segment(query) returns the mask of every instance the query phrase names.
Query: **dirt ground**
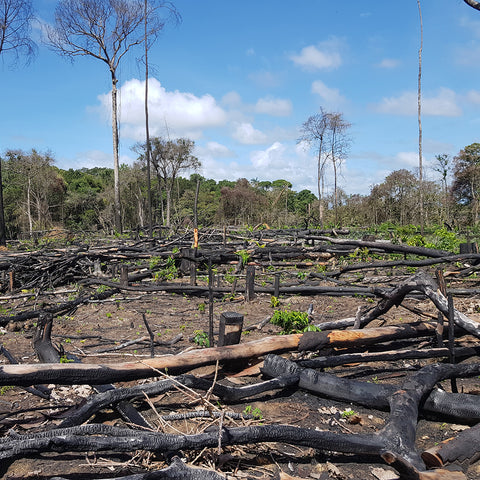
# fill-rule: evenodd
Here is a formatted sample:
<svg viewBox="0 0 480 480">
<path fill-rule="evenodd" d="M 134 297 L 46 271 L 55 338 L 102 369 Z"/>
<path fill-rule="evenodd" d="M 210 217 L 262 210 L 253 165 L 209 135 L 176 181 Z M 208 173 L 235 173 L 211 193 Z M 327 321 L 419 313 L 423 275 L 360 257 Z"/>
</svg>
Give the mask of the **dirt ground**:
<svg viewBox="0 0 480 480">
<path fill-rule="evenodd" d="M 159 293 L 141 294 L 120 294 L 105 301 L 83 305 L 70 315 L 56 318 L 54 322 L 52 340 L 67 352 L 75 355 L 85 363 L 105 364 L 148 358 L 150 354 L 148 342 L 138 343 L 116 350 L 112 350 L 125 342 L 148 336 L 142 313 L 158 340 L 163 342 L 182 337 L 175 344 L 155 347 L 155 355 L 176 354 L 190 348 L 201 348 L 198 344 L 202 332 L 208 332 L 208 301 L 204 298 Z M 219 456 L 216 449 L 179 452 L 188 464 L 215 469 L 231 478 L 284 479 L 298 478 L 323 480 L 338 479 L 388 480 L 398 478 L 396 472 L 377 457 L 367 458 L 321 451 L 278 443 L 223 448 Z M 259 423 L 278 423 L 352 434 L 376 432 L 384 426 L 388 413 L 315 396 L 298 389 L 290 389 L 261 395 L 233 405 L 220 405 L 212 398 L 212 406 L 228 411 L 256 413 L 257 418 L 246 420 L 225 420 L 225 425 L 239 425 Z M 169 459 L 146 452 L 133 452 L 129 454 L 86 452 L 82 454 L 47 453 L 1 465 L 1 479 L 43 479 L 59 476 L 71 478 L 105 478 L 163 468 L 169 464 Z M 0 427 L 4 436 L 10 428 L 21 433 L 39 431 L 60 422 L 55 415 L 80 402 L 93 392 L 89 386 L 70 387 L 50 385 L 53 394 L 49 400 L 39 398 L 18 387 L 0 388 Z M 202 431 L 218 420 L 202 419 L 167 421 L 160 419 L 162 415 L 204 408 L 204 393 L 195 398 L 181 390 L 134 404 L 159 431 L 192 433 Z M 306 312 L 311 303 L 318 323 L 355 316 L 358 307 L 372 303 L 365 298 L 292 296 L 280 298 L 280 307 Z M 358 364 L 333 368 L 328 371 L 343 377 L 375 382 L 399 383 L 406 375 L 433 360 L 403 360 L 384 364 Z M 242 297 L 216 299 L 214 305 L 215 332 L 222 312 L 236 312 L 244 315 L 244 330 L 272 315 L 271 296 L 261 293 L 250 303 Z M 37 363 L 37 359 L 32 346 L 32 337 L 36 322 L 28 321 L 9 325 L 0 332 L 3 346 L 22 363 Z M 466 426 L 420 419 L 417 432 L 417 444 L 420 451 L 454 435 Z M 219 371 L 219 380 L 227 384 L 239 385 L 261 381 L 261 376 L 256 369 L 240 374 L 234 370 L 230 372 Z M 370 326 L 417 321 L 417 316 L 399 306 Z M 262 330 L 246 331 L 242 337 L 242 342 L 277 334 L 278 328 L 268 323 Z M 456 300 L 456 307 L 473 318 L 480 304 L 480 298 Z M 89 421 L 115 425 L 123 423 L 113 410 L 107 409 Z M 36 302 L 27 295 L 23 298 L 2 301 L 0 305 L 20 311 Z M 461 381 L 464 393 L 480 393 L 480 378 Z M 412 299 L 407 302 L 426 312 L 437 313 L 429 301 Z M 480 462 L 469 466 L 467 473 L 469 479 L 480 479 Z M 196 368 L 192 373 L 213 378 L 215 367 Z M 65 292 L 56 302 L 66 301 L 71 293 Z M 2 356 L 0 365 L 9 362 Z M 354 414 L 342 413 L 353 409 Z"/>
</svg>

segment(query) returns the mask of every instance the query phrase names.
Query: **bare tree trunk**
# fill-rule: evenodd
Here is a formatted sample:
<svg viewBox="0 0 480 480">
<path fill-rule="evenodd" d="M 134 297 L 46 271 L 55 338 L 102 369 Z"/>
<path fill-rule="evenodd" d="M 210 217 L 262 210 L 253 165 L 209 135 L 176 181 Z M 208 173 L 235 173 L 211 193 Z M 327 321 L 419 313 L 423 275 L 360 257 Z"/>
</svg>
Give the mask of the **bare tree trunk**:
<svg viewBox="0 0 480 480">
<path fill-rule="evenodd" d="M 1 163 L 2 161 L 0 158 L 0 246 L 6 246 L 6 229 L 4 209 L 3 194 L 3 188 L 2 171 L 2 167 Z"/>
<path fill-rule="evenodd" d="M 425 222 L 424 205 L 423 182 L 423 170 L 422 147 L 422 133 L 421 110 L 421 85 L 422 63 L 423 37 L 423 25 L 421 7 L 420 0 L 417 0 L 420 20 L 420 28 L 421 36 L 419 52 L 419 60 L 418 83 L 418 117 L 419 139 L 419 173 L 420 215 L 421 233 L 424 234 L 424 226 Z"/>
<path fill-rule="evenodd" d="M 171 186 L 166 185 L 166 226 L 170 228 L 171 222 L 170 223 L 171 210 Z"/>
<path fill-rule="evenodd" d="M 324 206 L 323 202 L 324 180 L 324 163 L 321 159 L 321 146 L 318 156 L 318 172 L 317 179 L 319 198 L 319 222 L 322 229 L 324 226 Z"/>
<path fill-rule="evenodd" d="M 336 158 L 332 158 L 332 162 L 334 171 L 334 217 L 335 225 L 338 226 L 338 198 L 337 177 L 337 163 L 335 159 Z"/>
<path fill-rule="evenodd" d="M 115 228 L 120 234 L 122 231 L 121 211 L 120 198 L 119 162 L 119 144 L 118 121 L 117 98 L 117 80 L 114 72 L 111 70 L 112 82 L 112 131 L 113 145 L 114 167 L 114 222 Z"/>
<path fill-rule="evenodd" d="M 30 197 L 31 191 L 31 180 L 29 176 L 27 184 L 27 214 L 29 226 L 29 232 L 30 236 L 32 235 L 33 231 L 33 223 L 31 209 L 31 201 Z"/>
<path fill-rule="evenodd" d="M 144 39 L 145 47 L 145 116 L 146 138 L 146 153 L 147 175 L 147 212 L 148 234 L 149 238 L 152 238 L 153 233 L 151 187 L 150 144 L 149 123 L 148 100 L 148 83 L 149 79 L 148 58 L 147 28 L 147 9 L 148 1 L 145 0 L 144 4 L 145 26 L 145 35 Z"/>
</svg>

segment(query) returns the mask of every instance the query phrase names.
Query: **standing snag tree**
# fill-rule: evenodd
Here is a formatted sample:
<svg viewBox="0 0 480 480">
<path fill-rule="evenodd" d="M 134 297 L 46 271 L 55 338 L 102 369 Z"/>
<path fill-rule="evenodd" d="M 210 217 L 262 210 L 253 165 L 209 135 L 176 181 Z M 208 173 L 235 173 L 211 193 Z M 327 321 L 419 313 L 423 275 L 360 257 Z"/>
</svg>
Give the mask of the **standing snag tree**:
<svg viewBox="0 0 480 480">
<path fill-rule="evenodd" d="M 145 9 L 144 0 L 61 0 L 57 5 L 55 12 L 55 24 L 48 29 L 48 42 L 52 49 L 64 56 L 72 58 L 78 56 L 90 56 L 105 63 L 109 70 L 112 86 L 112 128 L 114 167 L 114 217 L 115 227 L 120 233 L 122 230 L 121 217 L 119 171 L 119 143 L 118 120 L 117 87 L 118 80 L 117 72 L 120 61 L 131 48 L 144 42 L 145 37 L 156 35 L 163 27 L 163 23 L 158 16 L 154 15 L 155 9 Z M 148 22 L 148 29 L 146 33 L 144 29 L 145 11 L 153 13 Z"/>
<path fill-rule="evenodd" d="M 347 155 L 350 144 L 350 140 L 347 134 L 347 130 L 350 128 L 351 124 L 346 121 L 341 113 L 328 113 L 328 120 L 329 142 L 329 156 L 332 163 L 334 174 L 334 206 L 335 224 L 338 224 L 338 172 Z"/>
<path fill-rule="evenodd" d="M 421 89 L 422 67 L 423 37 L 423 24 L 420 0 L 417 0 L 419 14 L 420 28 L 420 45 L 418 55 L 419 62 L 418 77 L 417 103 L 418 117 L 418 145 L 419 167 L 419 193 L 420 213 L 421 233 L 424 233 L 425 216 L 424 213 L 424 199 L 423 176 L 422 140 L 422 136 L 421 107 Z"/>
<path fill-rule="evenodd" d="M 0 0 L 0 55 L 7 54 L 13 55 L 12 64 L 16 64 L 22 54 L 26 63 L 34 56 L 36 47 L 35 44 L 30 37 L 31 23 L 34 17 L 31 0 Z M 0 161 L 0 246 L 6 246 L 6 230 L 3 200 L 3 187 L 1 167 L 1 158 Z"/>
<path fill-rule="evenodd" d="M 180 138 L 172 141 L 157 137 L 153 137 L 151 144 L 151 159 L 156 172 L 159 184 L 164 186 L 166 194 L 166 205 L 165 222 L 167 227 L 170 227 L 171 221 L 171 205 L 172 191 L 179 174 L 179 172 L 187 170 L 197 170 L 201 165 L 200 161 L 193 155 L 194 145 L 194 141 L 184 138 Z M 143 150 L 146 151 L 146 146 L 143 146 Z"/>
<path fill-rule="evenodd" d="M 328 115 L 320 106 L 320 113 L 311 116 L 303 124 L 301 128 L 301 135 L 296 143 L 304 142 L 316 151 L 317 159 L 317 183 L 319 203 L 319 221 L 322 229 L 324 225 L 324 188 L 325 166 L 328 158 L 326 155 L 326 142 L 328 126 Z"/>
<path fill-rule="evenodd" d="M 324 224 L 324 196 L 325 168 L 328 161 L 331 161 L 334 174 L 334 203 L 335 221 L 337 224 L 338 218 L 338 171 L 347 154 L 350 143 L 347 132 L 351 125 L 343 117 L 342 113 L 325 112 L 320 106 L 320 113 L 309 117 L 304 123 L 301 128 L 301 135 L 296 143 L 306 142 L 316 153 L 317 157 L 317 181 L 319 197 L 319 221 L 322 228 Z"/>
<path fill-rule="evenodd" d="M 163 8 L 167 9 L 169 13 L 177 22 L 180 21 L 180 17 L 174 5 L 170 2 L 164 2 L 160 0 L 144 0 L 144 50 L 145 72 L 145 93 L 144 97 L 145 125 L 146 146 L 145 153 L 147 168 L 147 212 L 148 234 L 150 238 L 153 233 L 152 200 L 151 195 L 151 161 L 149 123 L 149 114 L 148 103 L 149 93 L 148 89 L 149 75 L 149 70 L 148 53 L 150 48 L 157 38 L 157 34 L 160 30 L 160 23 L 157 24 L 157 29 L 153 32 L 149 32 L 149 19 L 153 18 L 157 20 L 161 17 L 157 16 L 157 11 Z"/>
<path fill-rule="evenodd" d="M 442 193 L 442 205 L 440 217 L 442 222 L 447 221 L 448 217 L 448 176 L 450 168 L 450 158 L 448 154 L 439 154 L 435 156 L 436 162 L 433 169 L 441 175 Z"/>
</svg>

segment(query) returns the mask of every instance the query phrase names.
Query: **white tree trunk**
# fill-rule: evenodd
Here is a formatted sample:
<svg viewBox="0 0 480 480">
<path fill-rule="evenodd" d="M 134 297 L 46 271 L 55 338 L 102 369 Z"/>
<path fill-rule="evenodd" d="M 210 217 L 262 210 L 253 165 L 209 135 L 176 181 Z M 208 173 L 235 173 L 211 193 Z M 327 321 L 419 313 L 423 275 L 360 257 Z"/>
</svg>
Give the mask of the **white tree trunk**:
<svg viewBox="0 0 480 480">
<path fill-rule="evenodd" d="M 121 213 L 120 194 L 119 167 L 119 143 L 118 122 L 117 99 L 117 86 L 116 88 L 117 80 L 113 71 L 112 73 L 112 132 L 113 146 L 114 168 L 114 218 L 115 228 L 120 234 L 122 231 Z"/>
</svg>

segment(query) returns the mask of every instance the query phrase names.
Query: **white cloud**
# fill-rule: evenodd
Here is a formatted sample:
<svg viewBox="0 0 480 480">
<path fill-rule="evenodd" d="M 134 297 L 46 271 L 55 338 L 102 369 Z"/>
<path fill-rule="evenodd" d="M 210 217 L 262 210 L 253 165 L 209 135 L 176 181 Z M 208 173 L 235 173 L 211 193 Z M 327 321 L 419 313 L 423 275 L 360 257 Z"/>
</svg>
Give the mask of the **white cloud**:
<svg viewBox="0 0 480 480">
<path fill-rule="evenodd" d="M 284 99 L 279 99 L 273 98 L 267 97 L 269 98 L 262 98 L 258 100 L 255 106 L 255 112 L 257 113 L 266 114 L 274 116 L 289 116 L 292 111 L 292 104 L 290 100 Z"/>
<path fill-rule="evenodd" d="M 422 114 L 433 116 L 442 116 L 453 117 L 462 115 L 461 109 L 457 104 L 457 95 L 453 90 L 441 87 L 435 96 L 422 96 Z M 417 93 L 412 91 L 402 93 L 400 96 L 395 97 L 383 98 L 381 102 L 376 106 L 376 110 L 381 113 L 400 115 L 416 115 L 418 107 Z"/>
<path fill-rule="evenodd" d="M 201 137 L 203 129 L 211 127 L 221 126 L 226 123 L 227 115 L 212 96 L 208 94 L 199 97 L 191 93 L 177 91 L 167 91 L 158 80 L 151 78 L 149 82 L 149 109 L 150 131 L 151 135 L 164 135 L 167 129 L 170 134 L 176 136 L 187 136 L 193 139 Z M 133 79 L 124 83 L 119 90 L 119 107 L 122 136 L 138 140 L 142 140 L 144 136 L 144 96 L 145 82 Z M 104 110 L 110 111 L 111 101 L 111 93 L 98 96 Z"/>
<path fill-rule="evenodd" d="M 400 65 L 400 61 L 396 59 L 386 58 L 385 57 L 378 65 L 378 67 L 386 69 L 393 69 L 399 66 Z"/>
<path fill-rule="evenodd" d="M 312 83 L 312 93 L 319 95 L 323 99 L 326 104 L 333 106 L 338 106 L 345 103 L 346 101 L 345 97 L 341 95 L 339 89 L 335 88 L 331 88 L 326 86 L 322 81 L 318 80 Z"/>
<path fill-rule="evenodd" d="M 342 59 L 339 51 L 340 41 L 335 36 L 326 41 L 319 43 L 318 46 L 310 45 L 302 49 L 299 54 L 290 55 L 290 58 L 296 65 L 306 70 L 311 70 L 334 69 L 339 67 L 342 63 Z"/>
<path fill-rule="evenodd" d="M 258 151 L 252 152 L 251 156 L 251 160 L 254 168 L 267 169 L 273 168 L 274 175 L 278 175 L 278 170 L 286 166 L 286 162 L 284 157 L 286 149 L 284 145 L 279 142 L 276 142 L 265 150 Z"/>
<path fill-rule="evenodd" d="M 223 158 L 235 157 L 237 155 L 226 146 L 217 142 L 212 141 L 207 143 L 205 146 L 196 146 L 196 155 L 200 157 Z"/>
<path fill-rule="evenodd" d="M 226 106 L 231 108 L 235 108 L 241 106 L 242 102 L 241 97 L 236 91 L 232 91 L 225 94 L 222 98 L 221 103 Z"/>
<path fill-rule="evenodd" d="M 277 87 L 282 84 L 282 80 L 281 75 L 268 71 L 264 70 L 252 73 L 247 77 L 258 86 L 264 88 L 272 88 Z"/>
<path fill-rule="evenodd" d="M 240 143 L 243 144 L 249 144 L 249 145 L 266 143 L 267 137 L 264 133 L 259 130 L 255 129 L 251 123 L 246 122 L 242 122 L 236 124 L 232 133 L 232 137 Z"/>
<path fill-rule="evenodd" d="M 470 90 L 467 94 L 466 96 L 467 100 L 469 103 L 480 104 L 480 91 L 476 90 Z"/>
<path fill-rule="evenodd" d="M 113 156 L 112 152 L 107 153 L 103 151 L 99 150 L 88 150 L 90 151 L 78 152 L 75 157 L 72 168 L 86 168 L 103 167 L 107 167 L 112 168 L 113 164 Z M 123 164 L 128 162 L 122 161 Z M 72 163 L 69 160 L 68 163 Z"/>
</svg>

